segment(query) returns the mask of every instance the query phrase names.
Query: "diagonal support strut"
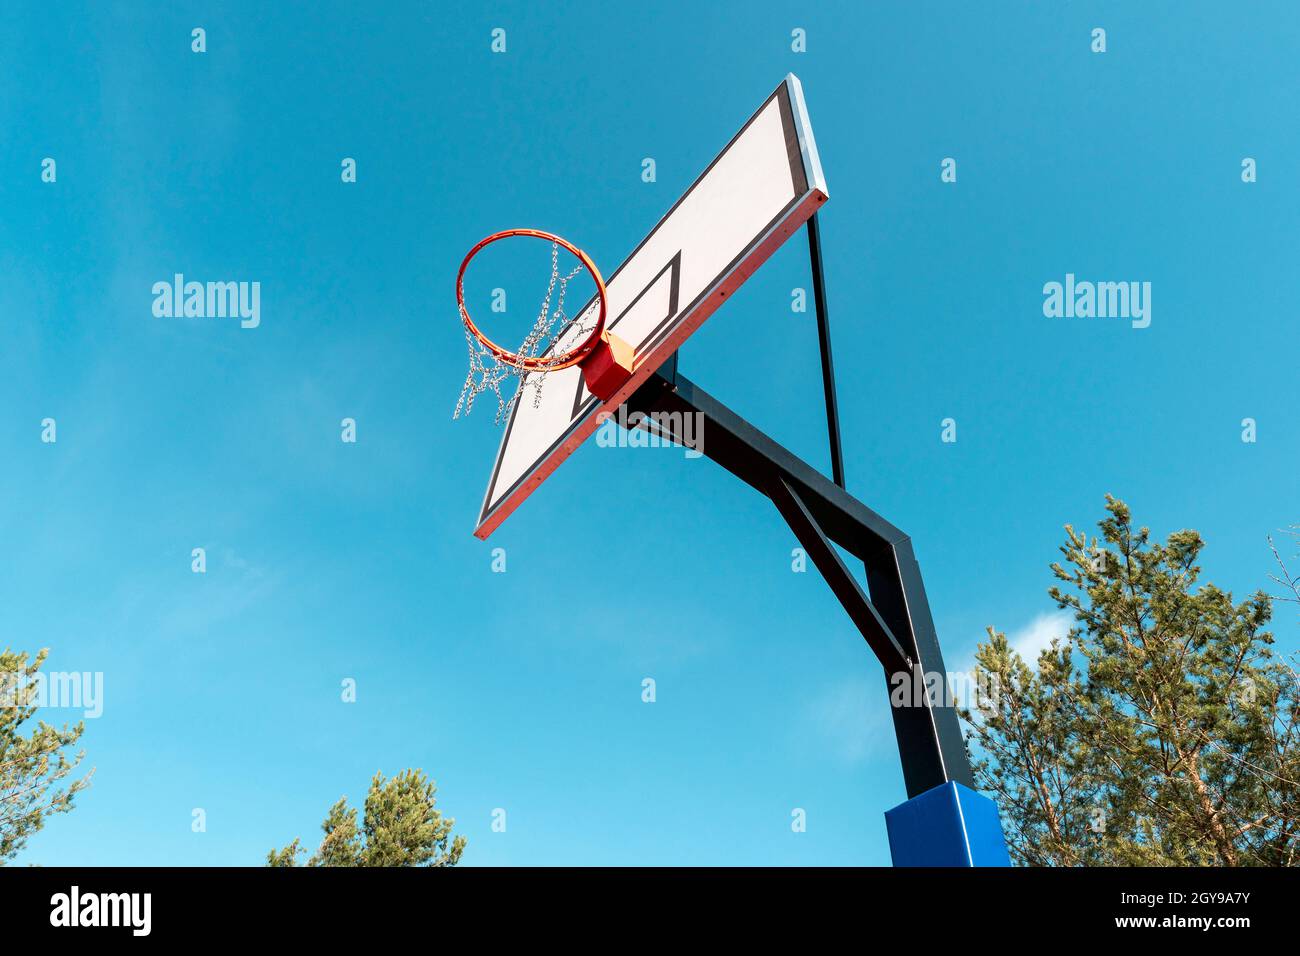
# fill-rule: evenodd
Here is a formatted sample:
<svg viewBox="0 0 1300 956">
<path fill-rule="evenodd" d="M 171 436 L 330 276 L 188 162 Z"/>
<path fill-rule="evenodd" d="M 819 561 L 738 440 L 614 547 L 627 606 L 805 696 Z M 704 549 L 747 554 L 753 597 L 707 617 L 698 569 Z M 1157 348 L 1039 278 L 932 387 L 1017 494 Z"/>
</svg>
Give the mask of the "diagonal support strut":
<svg viewBox="0 0 1300 956">
<path fill-rule="evenodd" d="M 913 663 L 874 607 L 800 497 L 781 476 L 777 475 L 772 482 L 769 496 L 801 543 L 868 644 L 889 673 L 911 672 Z"/>
<path fill-rule="evenodd" d="M 778 504 L 809 553 L 826 558 L 817 564 L 884 666 L 889 692 L 921 687 L 903 695 L 907 703 L 890 707 L 908 795 L 915 796 L 950 781 L 974 788 L 973 776 L 919 568 L 907 535 L 680 374 L 674 362 L 669 362 L 629 398 L 624 408 L 643 417 L 635 427 L 644 427 L 676 441 L 685 416 L 696 416 L 697 450 Z M 865 563 L 869 601 L 865 598 L 835 552 L 828 542 L 834 542 Z M 898 657 L 895 644 L 910 665 L 892 667 Z M 887 632 L 893 641 L 880 639 Z"/>
</svg>

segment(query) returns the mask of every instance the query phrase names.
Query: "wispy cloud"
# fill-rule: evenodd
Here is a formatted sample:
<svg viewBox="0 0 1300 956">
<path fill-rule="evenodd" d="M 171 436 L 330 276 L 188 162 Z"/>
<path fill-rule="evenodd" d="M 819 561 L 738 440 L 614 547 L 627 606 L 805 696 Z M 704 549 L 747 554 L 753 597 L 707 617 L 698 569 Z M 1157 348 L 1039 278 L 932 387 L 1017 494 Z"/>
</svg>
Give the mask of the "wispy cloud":
<svg viewBox="0 0 1300 956">
<path fill-rule="evenodd" d="M 236 617 L 269 597 L 275 589 L 275 582 L 266 569 L 223 545 L 208 548 L 208 573 L 185 583 L 201 583 L 201 585 L 178 592 L 157 603 L 155 610 L 160 631 L 172 639 L 203 633 Z"/>
<path fill-rule="evenodd" d="M 1032 668 L 1036 668 L 1039 655 L 1055 641 L 1064 639 L 1068 633 L 1072 620 L 1072 614 L 1062 611 L 1039 614 L 1027 625 L 1018 630 L 1008 634 L 1008 641 L 1011 646 L 1026 662 Z"/>
<path fill-rule="evenodd" d="M 842 681 L 826 688 L 811 701 L 808 708 L 808 722 L 813 732 L 825 742 L 839 759 L 851 764 L 859 763 L 873 754 L 882 744 L 893 740 L 892 730 L 884 719 L 881 701 L 883 690 L 880 682 L 860 678 Z"/>
</svg>

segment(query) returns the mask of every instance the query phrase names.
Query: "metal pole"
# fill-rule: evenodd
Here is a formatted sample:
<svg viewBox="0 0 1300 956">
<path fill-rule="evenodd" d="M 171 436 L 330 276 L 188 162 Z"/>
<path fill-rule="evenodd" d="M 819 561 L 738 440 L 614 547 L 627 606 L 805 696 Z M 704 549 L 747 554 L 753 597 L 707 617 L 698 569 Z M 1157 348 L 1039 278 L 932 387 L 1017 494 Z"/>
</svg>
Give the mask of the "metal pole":
<svg viewBox="0 0 1300 956">
<path fill-rule="evenodd" d="M 808 221 L 808 234 L 823 381 L 833 480 L 840 488 L 846 488 L 841 447 L 839 421 L 827 306 L 826 302 L 818 214 L 814 213 Z"/>
<path fill-rule="evenodd" d="M 908 536 L 807 464 L 677 372 L 671 379 L 655 374 L 626 402 L 627 410 L 651 414 L 665 412 L 699 416 L 703 454 L 773 500 L 805 547 L 885 668 L 889 693 L 896 691 L 899 677 L 912 683 L 904 689 L 904 706 L 891 707 L 907 791 L 910 798 L 950 781 L 975 787 L 953 701 L 946 683 L 946 670 L 918 566 Z M 823 536 L 866 563 L 868 601 L 831 546 L 819 541 Z M 670 439 L 673 417 L 646 418 L 640 427 L 652 428 Z M 937 679 L 933 700 L 925 691 L 927 679 Z M 912 663 L 899 667 L 898 651 Z"/>
</svg>

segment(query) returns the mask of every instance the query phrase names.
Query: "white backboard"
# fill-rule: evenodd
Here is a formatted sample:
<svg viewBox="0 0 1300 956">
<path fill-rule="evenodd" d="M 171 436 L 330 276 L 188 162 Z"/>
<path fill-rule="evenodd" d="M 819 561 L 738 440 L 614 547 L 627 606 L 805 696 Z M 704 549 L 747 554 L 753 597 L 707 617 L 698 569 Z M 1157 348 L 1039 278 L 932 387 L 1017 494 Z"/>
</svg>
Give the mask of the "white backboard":
<svg viewBox="0 0 1300 956">
<path fill-rule="evenodd" d="M 522 394 L 508 421 L 488 486 L 475 535 L 485 539 L 598 427 L 600 412 L 613 412 L 793 233 L 829 198 L 798 79 L 790 74 L 615 272 L 606 274 L 609 330 L 636 348 L 633 377 L 603 404 L 587 390 L 579 367 L 546 374 L 537 408 L 530 393 Z M 571 347 L 562 334 L 556 348 Z M 593 301 L 579 315 L 595 307 Z"/>
</svg>

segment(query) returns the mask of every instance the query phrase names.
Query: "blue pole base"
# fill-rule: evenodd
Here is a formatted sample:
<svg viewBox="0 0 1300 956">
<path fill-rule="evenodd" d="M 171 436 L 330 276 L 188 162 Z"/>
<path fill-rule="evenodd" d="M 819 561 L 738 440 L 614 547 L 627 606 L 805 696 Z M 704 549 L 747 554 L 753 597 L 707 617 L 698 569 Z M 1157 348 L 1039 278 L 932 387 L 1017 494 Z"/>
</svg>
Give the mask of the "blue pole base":
<svg viewBox="0 0 1300 956">
<path fill-rule="evenodd" d="M 996 803 L 989 798 L 957 783 L 949 782 L 930 790 L 886 812 L 885 816 L 893 865 L 899 867 L 945 867 L 1010 866 L 1010 859 L 1000 822 Z"/>
</svg>

